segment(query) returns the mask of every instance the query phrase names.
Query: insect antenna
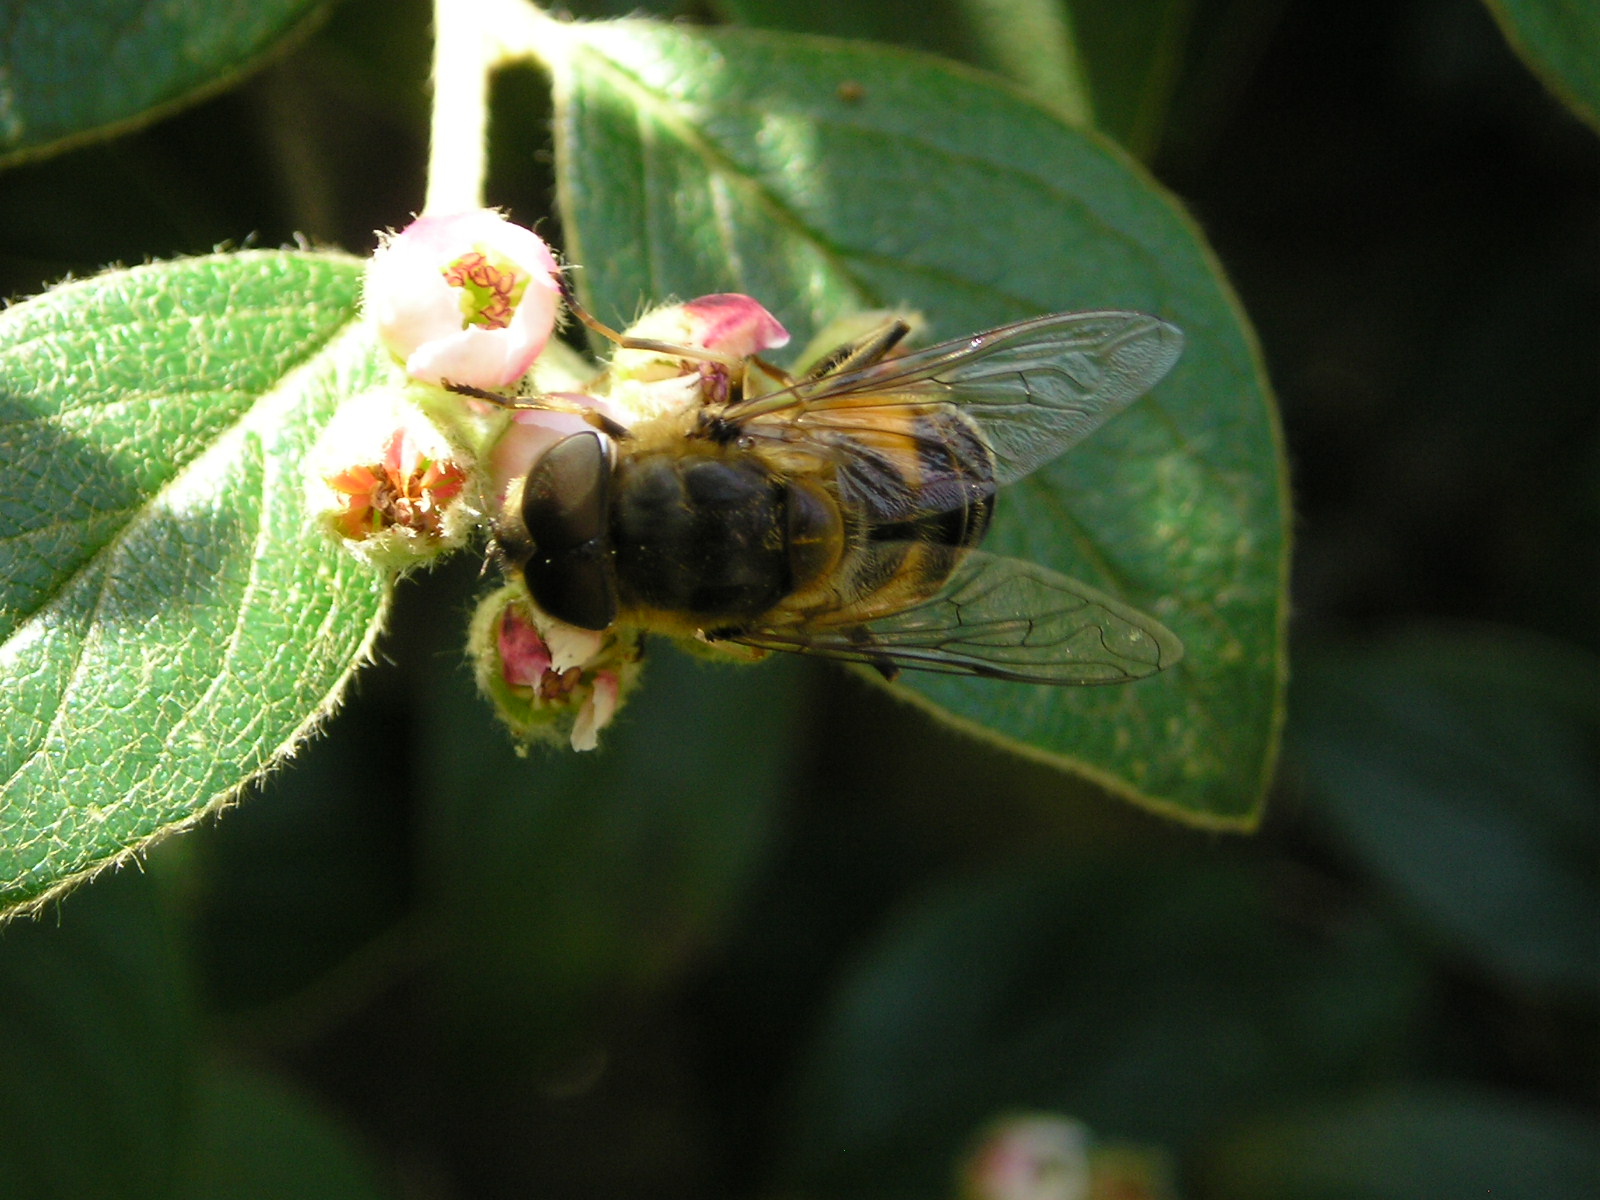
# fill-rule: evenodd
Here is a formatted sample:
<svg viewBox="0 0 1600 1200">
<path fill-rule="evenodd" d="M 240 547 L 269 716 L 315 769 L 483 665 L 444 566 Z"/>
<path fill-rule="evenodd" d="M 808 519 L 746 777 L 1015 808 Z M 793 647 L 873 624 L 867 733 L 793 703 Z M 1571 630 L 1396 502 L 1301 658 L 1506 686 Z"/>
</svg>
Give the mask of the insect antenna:
<svg viewBox="0 0 1600 1200">
<path fill-rule="evenodd" d="M 561 291 L 566 304 L 582 324 L 620 348 L 662 354 L 691 360 L 711 362 L 733 369 L 738 369 L 743 361 L 740 357 L 722 354 L 699 347 L 686 346 L 652 339 L 638 338 L 620 333 L 597 319 L 578 300 L 574 288 L 563 275 L 560 279 Z"/>
</svg>

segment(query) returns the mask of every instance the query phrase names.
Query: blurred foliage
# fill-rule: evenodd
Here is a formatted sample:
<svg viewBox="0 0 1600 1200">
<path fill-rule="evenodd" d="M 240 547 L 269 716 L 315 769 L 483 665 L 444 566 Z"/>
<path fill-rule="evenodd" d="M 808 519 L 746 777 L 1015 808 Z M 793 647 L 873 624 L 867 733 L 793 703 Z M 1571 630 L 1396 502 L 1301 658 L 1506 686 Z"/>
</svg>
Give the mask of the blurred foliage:
<svg viewBox="0 0 1600 1200">
<path fill-rule="evenodd" d="M 997 1111 L 1049 1105 L 1087 1121 L 1103 1138 L 1166 1146 L 1190 1200 L 1414 1200 L 1494 1187 L 1498 1196 L 1564 1200 L 1592 1189 L 1597 1144 L 1595 627 L 1600 480 L 1593 332 L 1600 309 L 1600 159 L 1594 135 L 1529 76 L 1481 6 L 1446 0 L 1367 7 L 1217 1 L 1192 7 L 1152 163 L 1205 224 L 1263 338 L 1297 468 L 1296 653 L 1288 758 L 1263 832 L 1244 840 L 1178 830 L 1049 771 L 963 740 L 843 673 L 791 663 L 732 673 L 660 654 L 651 683 L 595 758 L 511 757 L 472 698 L 456 642 L 478 582 L 468 566 L 403 586 L 392 632 L 330 733 L 219 820 L 0 934 L 0 1194 L 46 1197 L 235 1195 L 660 1197 L 942 1194 L 971 1138 Z M 316 35 L 238 89 L 128 137 L 9 170 L 0 189 L 0 293 L 17 296 L 108 263 L 306 237 L 361 252 L 420 202 L 427 7 L 348 0 Z M 530 214 L 548 208 L 547 109 L 538 77 L 520 71 L 498 85 L 494 197 Z"/>
<path fill-rule="evenodd" d="M 144 0 L 28 0 L 8 0 L 0 9 L 0 57 L 4 63 L 4 103 L 0 107 L 0 165 L 53 154 L 91 138 L 137 126 L 226 86 L 285 44 L 285 35 L 304 31 L 318 16 L 316 0 L 180 0 L 156 6 Z"/>
</svg>

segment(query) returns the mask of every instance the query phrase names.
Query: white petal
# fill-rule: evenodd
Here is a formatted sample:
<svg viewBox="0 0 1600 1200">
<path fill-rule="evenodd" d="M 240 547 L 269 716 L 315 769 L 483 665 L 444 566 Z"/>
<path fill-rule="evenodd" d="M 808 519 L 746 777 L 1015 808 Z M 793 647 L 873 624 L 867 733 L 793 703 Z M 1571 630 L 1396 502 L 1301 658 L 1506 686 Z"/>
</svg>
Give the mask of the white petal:
<svg viewBox="0 0 1600 1200">
<path fill-rule="evenodd" d="M 550 652 L 553 670 L 561 672 L 573 667 L 582 667 L 591 661 L 599 651 L 604 639 L 604 633 L 580 629 L 548 618 L 542 624 L 541 634 Z"/>
</svg>

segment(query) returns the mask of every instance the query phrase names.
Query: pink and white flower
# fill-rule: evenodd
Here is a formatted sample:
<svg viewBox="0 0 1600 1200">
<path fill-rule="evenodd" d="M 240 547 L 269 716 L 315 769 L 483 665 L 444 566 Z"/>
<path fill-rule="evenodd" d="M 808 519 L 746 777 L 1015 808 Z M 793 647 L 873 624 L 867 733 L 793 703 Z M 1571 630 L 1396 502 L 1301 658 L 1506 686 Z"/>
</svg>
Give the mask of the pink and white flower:
<svg viewBox="0 0 1600 1200">
<path fill-rule="evenodd" d="M 480 519 L 477 460 L 462 444 L 418 407 L 405 389 L 382 387 L 346 399 L 322 434 L 306 461 L 306 503 L 319 524 L 366 561 L 402 569 L 428 561 L 465 544 Z"/>
<path fill-rule="evenodd" d="M 1089 1200 L 1091 1193 L 1091 1173 L 1088 1130 L 1080 1122 L 1050 1114 L 1019 1114 L 1003 1118 L 992 1127 L 963 1165 L 960 1194 L 963 1200 Z"/>
<path fill-rule="evenodd" d="M 470 639 L 479 685 L 511 732 L 521 741 L 565 739 L 574 750 L 595 750 L 600 732 L 610 723 L 639 671 L 638 635 L 631 631 L 598 633 L 574 628 L 541 613 L 528 602 L 525 591 L 513 583 L 485 598 L 474 618 Z"/>
<path fill-rule="evenodd" d="M 613 357 L 609 377 L 609 399 L 633 419 L 648 419 L 698 404 L 719 402 L 727 397 L 732 381 L 744 372 L 749 358 L 787 344 L 790 334 L 772 314 L 751 297 L 734 293 L 709 295 L 652 310 L 624 332 L 627 337 L 708 352 L 706 357 L 686 357 L 658 349 L 620 348 Z"/>
<path fill-rule="evenodd" d="M 787 345 L 790 336 L 782 324 L 761 304 L 749 296 L 736 293 L 718 293 L 699 297 L 680 304 L 662 306 L 648 312 L 625 332 L 629 336 L 671 344 L 700 348 L 733 359 L 742 359 Z M 657 351 L 619 351 L 617 358 L 622 365 L 661 357 Z"/>
<path fill-rule="evenodd" d="M 489 390 L 510 386 L 526 375 L 552 333 L 559 304 L 558 265 L 549 247 L 534 233 L 487 209 L 442 216 L 423 216 L 384 242 L 369 261 L 365 285 L 365 306 L 383 344 L 401 361 L 412 380 L 436 384 L 451 382 Z"/>
</svg>

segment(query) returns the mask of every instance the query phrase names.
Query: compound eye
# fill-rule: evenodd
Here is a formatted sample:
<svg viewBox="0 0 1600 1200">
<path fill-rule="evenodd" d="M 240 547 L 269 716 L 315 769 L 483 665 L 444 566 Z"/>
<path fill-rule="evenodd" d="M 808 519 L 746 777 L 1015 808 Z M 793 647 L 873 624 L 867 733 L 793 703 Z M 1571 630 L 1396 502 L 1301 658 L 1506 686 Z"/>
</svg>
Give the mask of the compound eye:
<svg viewBox="0 0 1600 1200">
<path fill-rule="evenodd" d="M 550 447 L 533 465 L 525 480 L 522 499 L 522 517 L 537 554 L 550 556 L 605 537 L 608 525 L 610 466 L 599 435 L 591 430 L 570 435 Z"/>
<path fill-rule="evenodd" d="M 533 557 L 523 568 L 524 579 L 535 602 L 546 614 L 577 628 L 598 631 L 606 630 L 617 620 L 618 600 L 612 564 L 596 543 L 553 558 Z"/>
<path fill-rule="evenodd" d="M 609 509 L 611 466 L 598 433 L 586 431 L 565 438 L 551 446 L 531 467 L 524 484 L 521 511 L 533 552 L 521 568 L 531 595 L 544 612 L 569 624 L 590 630 L 606 630 L 616 619 L 618 608 L 615 578 L 609 547 Z"/>
</svg>

